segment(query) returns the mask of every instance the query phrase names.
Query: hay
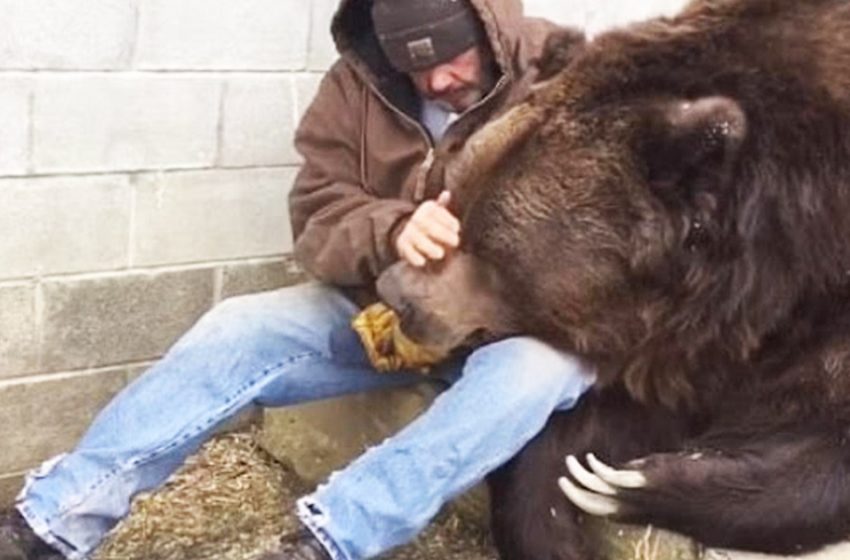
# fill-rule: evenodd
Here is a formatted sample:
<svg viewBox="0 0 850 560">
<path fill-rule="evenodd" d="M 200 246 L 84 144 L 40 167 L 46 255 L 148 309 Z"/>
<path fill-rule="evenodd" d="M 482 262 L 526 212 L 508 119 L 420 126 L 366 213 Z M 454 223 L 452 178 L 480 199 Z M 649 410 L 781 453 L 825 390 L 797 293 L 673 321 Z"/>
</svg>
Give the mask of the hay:
<svg viewBox="0 0 850 560">
<path fill-rule="evenodd" d="M 253 560 L 277 546 L 282 535 L 294 533 L 300 525 L 293 513 L 295 499 L 309 490 L 297 476 L 258 447 L 254 434 L 241 433 L 222 436 L 211 440 L 156 492 L 139 496 L 135 499 L 129 516 L 113 530 L 91 560 Z M 463 522 L 453 513 L 441 517 L 421 536 L 412 543 L 382 557 L 388 560 L 492 560 L 497 557 L 486 534 Z"/>
<path fill-rule="evenodd" d="M 659 550 L 661 539 L 657 532 L 654 533 L 653 526 L 649 524 L 646 528 L 644 535 L 634 543 L 634 560 L 660 560 L 659 555 Z"/>
<path fill-rule="evenodd" d="M 232 434 L 211 440 L 199 453 L 191 457 L 181 469 L 156 493 L 139 495 L 134 502 L 129 516 L 113 530 L 94 556 L 94 560 L 184 560 L 199 559 L 248 560 L 275 546 L 281 534 L 294 528 L 293 520 L 281 515 L 293 481 L 286 479 L 284 470 L 258 448 L 251 434 Z"/>
</svg>

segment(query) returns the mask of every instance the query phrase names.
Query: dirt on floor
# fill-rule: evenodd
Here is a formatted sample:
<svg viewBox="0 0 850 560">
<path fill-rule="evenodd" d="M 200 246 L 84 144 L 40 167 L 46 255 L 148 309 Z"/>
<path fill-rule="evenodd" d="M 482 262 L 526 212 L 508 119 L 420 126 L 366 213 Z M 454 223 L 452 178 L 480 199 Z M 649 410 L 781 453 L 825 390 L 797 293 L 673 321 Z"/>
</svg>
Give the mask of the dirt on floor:
<svg viewBox="0 0 850 560">
<path fill-rule="evenodd" d="M 311 490 L 286 466 L 276 461 L 259 447 L 252 433 L 237 433 L 218 437 L 210 441 L 157 491 L 137 497 L 127 518 L 114 529 L 96 553 L 92 560 L 254 560 L 265 552 L 276 548 L 281 539 L 296 533 L 301 526 L 294 514 L 294 501 Z M 417 540 L 380 557 L 387 560 L 493 560 L 497 557 L 487 534 L 477 527 L 460 519 L 455 513 L 443 513 Z"/>
</svg>

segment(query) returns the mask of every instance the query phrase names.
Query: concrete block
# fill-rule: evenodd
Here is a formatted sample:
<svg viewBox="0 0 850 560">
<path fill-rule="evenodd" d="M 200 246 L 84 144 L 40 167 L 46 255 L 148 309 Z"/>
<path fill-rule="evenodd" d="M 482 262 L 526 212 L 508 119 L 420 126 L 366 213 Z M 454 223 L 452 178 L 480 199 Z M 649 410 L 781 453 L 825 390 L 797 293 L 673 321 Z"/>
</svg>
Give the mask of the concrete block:
<svg viewBox="0 0 850 560">
<path fill-rule="evenodd" d="M 0 255 L 0 277 L 11 278 L 51 274 L 112 269 L 127 265 L 130 213 L 130 187 L 126 177 L 116 175 L 0 180 Z"/>
<path fill-rule="evenodd" d="M 311 14 L 308 63 L 307 67 L 311 70 L 323 71 L 329 68 L 338 56 L 330 31 L 331 20 L 339 4 L 338 0 L 311 0 L 310 4 Z"/>
<path fill-rule="evenodd" d="M 563 0 L 556 3 L 549 0 L 524 0 L 523 3 L 525 15 L 536 17 L 542 17 L 564 25 L 585 29 L 589 16 L 588 2 L 585 0 Z"/>
<path fill-rule="evenodd" d="M 71 172 L 206 167 L 215 161 L 219 105 L 222 86 L 218 78 L 151 74 L 91 75 L 48 75 L 37 80 L 34 111 L 33 165 L 37 172 Z"/>
<path fill-rule="evenodd" d="M 277 458 L 292 465 L 299 476 L 312 483 L 317 483 L 361 454 L 368 448 L 401 429 L 420 413 L 431 401 L 436 393 L 433 385 L 423 384 L 415 387 L 382 391 L 369 394 L 359 394 L 332 400 L 284 408 L 266 410 L 260 441 L 262 446 Z"/>
<path fill-rule="evenodd" d="M 0 288 L 0 379 L 11 377 L 36 370 L 38 366 L 38 346 L 35 292 L 33 285 L 13 285 Z"/>
<path fill-rule="evenodd" d="M 90 279 L 48 281 L 44 283 L 45 315 L 42 368 L 46 371 L 62 371 L 154 359 L 163 353 L 211 306 L 213 289 L 213 275 L 210 269 L 202 269 L 148 274 L 119 274 Z"/>
<path fill-rule="evenodd" d="M 616 27 L 662 15 L 671 16 L 679 12 L 688 0 L 655 0 L 651 2 L 589 2 L 585 0 L 562 0 L 556 3 L 549 0 L 524 0 L 525 14 L 546 18 L 561 24 L 584 29 L 592 35 Z"/>
<path fill-rule="evenodd" d="M 225 166 L 259 166 L 297 164 L 299 160 L 293 146 L 293 136 L 296 116 L 292 83 L 290 76 L 273 75 L 245 76 L 228 80 L 223 106 L 221 150 L 221 163 Z"/>
<path fill-rule="evenodd" d="M 146 69 L 227 69 L 292 70 L 305 68 L 307 55 L 309 10 L 303 0 L 245 0 L 237 2 L 229 0 L 147 0 L 141 3 L 139 39 L 136 54 L 136 67 Z"/>
<path fill-rule="evenodd" d="M 230 259 L 254 256 L 278 255 L 291 250 L 291 235 L 287 207 L 287 194 L 295 172 L 294 168 L 227 170 L 140 175 L 136 187 L 135 237 L 132 241 L 133 264 L 144 265 Z"/>
<path fill-rule="evenodd" d="M 0 175 L 20 175 L 26 173 L 29 161 L 29 153 L 30 99 L 32 91 L 32 85 L 31 80 L 20 76 L 10 75 L 4 76 L 0 74 L 0 147 Z M 6 23 L 0 17 L 0 29 Z"/>
<path fill-rule="evenodd" d="M 270 290 L 300 283 L 307 279 L 306 275 L 290 256 L 281 261 L 256 264 L 240 264 L 224 267 L 221 294 L 222 299 L 244 294 Z"/>
<path fill-rule="evenodd" d="M 124 385 L 124 372 L 121 368 L 102 372 L 58 377 L 54 379 L 41 377 L 37 382 L 25 380 L 0 384 L 0 425 L 8 427 L 0 432 L 0 448 L 4 451 L 0 456 L 0 473 L 12 473 L 27 470 L 54 455 L 68 450 L 74 445 L 96 414 Z"/>
<path fill-rule="evenodd" d="M 14 504 L 16 498 L 23 486 L 25 475 L 24 471 L 19 473 L 15 473 L 0 475 L 0 509 L 4 509 L 10 507 Z"/>
<path fill-rule="evenodd" d="M 88 0 L 84 2 L 69 2 L 65 0 L 36 0 L 27 2 L 19 0 L 0 0 L 0 12 L 3 16 L 0 20 L 0 67 L 7 69 L 113 69 L 124 68 L 128 65 L 133 43 L 136 16 L 134 0 Z"/>
<path fill-rule="evenodd" d="M 135 380 L 145 372 L 156 363 L 156 360 L 152 361 L 127 367 L 126 379 L 128 384 Z"/>
</svg>

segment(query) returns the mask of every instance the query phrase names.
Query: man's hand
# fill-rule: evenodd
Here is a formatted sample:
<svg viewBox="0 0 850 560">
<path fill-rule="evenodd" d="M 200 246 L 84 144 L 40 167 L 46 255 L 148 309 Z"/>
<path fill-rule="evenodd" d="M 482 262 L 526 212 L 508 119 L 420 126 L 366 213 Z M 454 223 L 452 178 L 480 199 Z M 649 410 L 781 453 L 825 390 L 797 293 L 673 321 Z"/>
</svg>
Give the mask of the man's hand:
<svg viewBox="0 0 850 560">
<path fill-rule="evenodd" d="M 429 260 L 439 260 L 445 257 L 447 250 L 458 247 L 460 240 L 460 221 L 447 209 L 450 199 L 449 191 L 443 191 L 436 200 L 429 200 L 422 203 L 415 211 L 396 239 L 396 249 L 399 256 L 413 266 L 418 267 L 424 266 Z"/>
</svg>

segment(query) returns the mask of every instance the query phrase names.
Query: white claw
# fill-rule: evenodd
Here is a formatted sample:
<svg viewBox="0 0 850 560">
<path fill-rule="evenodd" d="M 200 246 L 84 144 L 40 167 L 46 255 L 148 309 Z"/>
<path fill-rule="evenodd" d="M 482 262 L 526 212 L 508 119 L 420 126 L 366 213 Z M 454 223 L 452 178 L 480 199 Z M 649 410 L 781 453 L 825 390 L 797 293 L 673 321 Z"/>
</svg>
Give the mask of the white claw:
<svg viewBox="0 0 850 560">
<path fill-rule="evenodd" d="M 619 503 L 613 498 L 593 493 L 579 488 L 575 485 L 566 477 L 562 477 L 558 479 L 558 484 L 561 490 L 572 503 L 582 510 L 589 514 L 599 516 L 608 516 L 616 514 L 619 510 Z"/>
<path fill-rule="evenodd" d="M 594 474 L 588 471 L 573 455 L 569 455 L 566 459 L 567 469 L 577 481 L 587 489 L 597 493 L 614 496 L 618 491 L 612 486 Z"/>
<path fill-rule="evenodd" d="M 640 471 L 632 470 L 617 470 L 607 465 L 596 458 L 594 454 L 588 452 L 587 459 L 588 463 L 592 471 L 601 479 L 614 487 L 627 488 L 644 488 L 647 484 L 647 479 Z"/>
</svg>

